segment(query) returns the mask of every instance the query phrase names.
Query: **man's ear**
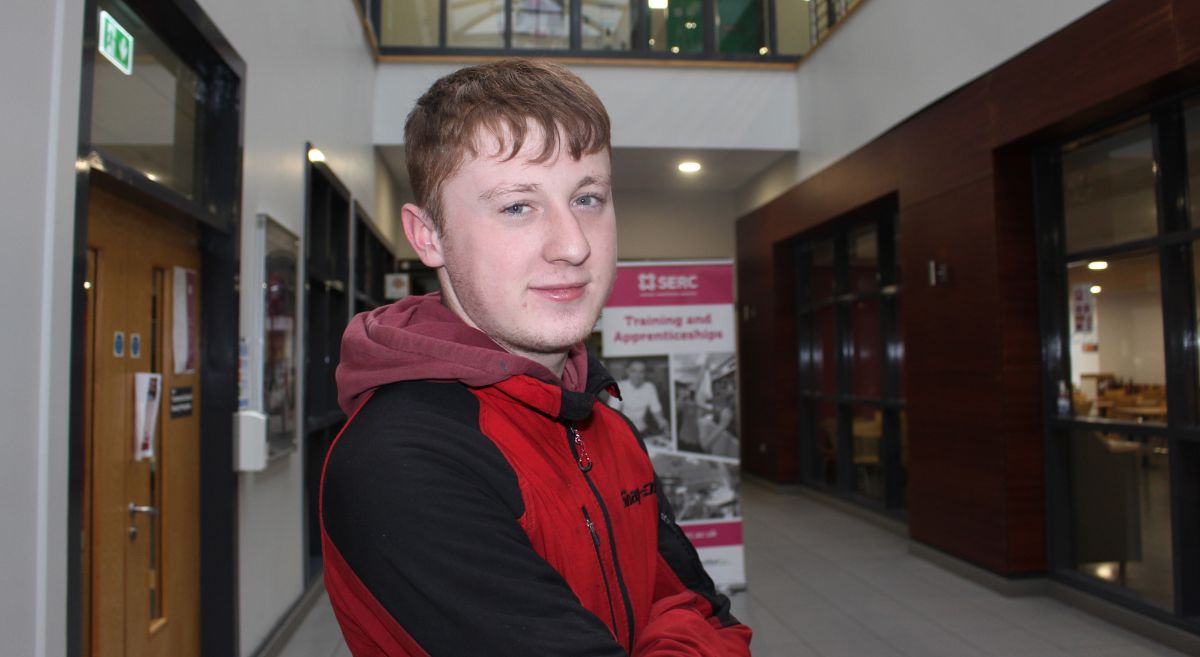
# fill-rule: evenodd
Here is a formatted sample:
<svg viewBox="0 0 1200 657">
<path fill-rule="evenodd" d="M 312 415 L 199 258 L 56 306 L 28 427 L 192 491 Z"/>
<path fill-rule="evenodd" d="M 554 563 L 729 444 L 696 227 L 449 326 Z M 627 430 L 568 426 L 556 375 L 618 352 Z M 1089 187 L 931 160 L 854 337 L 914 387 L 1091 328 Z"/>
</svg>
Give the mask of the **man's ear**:
<svg viewBox="0 0 1200 657">
<path fill-rule="evenodd" d="M 422 208 L 410 203 L 405 203 L 402 208 L 401 215 L 405 236 L 423 264 L 431 268 L 441 267 L 445 264 L 441 248 L 440 237 L 429 216 Z"/>
</svg>

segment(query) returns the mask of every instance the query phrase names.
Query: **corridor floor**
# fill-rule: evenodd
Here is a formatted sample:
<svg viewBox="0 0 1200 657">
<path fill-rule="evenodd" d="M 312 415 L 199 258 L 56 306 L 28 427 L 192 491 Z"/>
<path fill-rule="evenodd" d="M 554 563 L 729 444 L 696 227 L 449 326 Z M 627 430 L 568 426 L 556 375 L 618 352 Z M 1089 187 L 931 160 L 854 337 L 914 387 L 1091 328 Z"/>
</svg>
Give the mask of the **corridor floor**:
<svg viewBox="0 0 1200 657">
<path fill-rule="evenodd" d="M 1180 657 L 1183 655 L 1047 597 L 1005 597 L 909 554 L 905 539 L 797 493 L 779 493 L 752 483 L 744 486 L 745 537 L 748 590 L 734 596 L 734 614 L 754 629 L 753 654 L 757 657 Z M 281 657 L 349 657 L 326 597 L 321 597 L 281 653 Z"/>
</svg>

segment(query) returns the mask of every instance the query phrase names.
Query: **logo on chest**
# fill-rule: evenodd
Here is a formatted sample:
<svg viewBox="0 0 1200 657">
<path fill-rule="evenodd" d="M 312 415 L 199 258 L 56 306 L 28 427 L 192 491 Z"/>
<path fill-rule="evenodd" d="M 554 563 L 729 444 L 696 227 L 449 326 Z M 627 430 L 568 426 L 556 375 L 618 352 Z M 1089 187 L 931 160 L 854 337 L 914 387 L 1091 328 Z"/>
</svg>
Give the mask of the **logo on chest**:
<svg viewBox="0 0 1200 657">
<path fill-rule="evenodd" d="M 643 499 L 651 497 L 656 494 L 656 485 L 654 481 L 650 481 L 639 487 L 636 487 L 632 490 L 628 490 L 622 489 L 621 494 L 623 502 L 625 508 L 641 503 Z"/>
</svg>

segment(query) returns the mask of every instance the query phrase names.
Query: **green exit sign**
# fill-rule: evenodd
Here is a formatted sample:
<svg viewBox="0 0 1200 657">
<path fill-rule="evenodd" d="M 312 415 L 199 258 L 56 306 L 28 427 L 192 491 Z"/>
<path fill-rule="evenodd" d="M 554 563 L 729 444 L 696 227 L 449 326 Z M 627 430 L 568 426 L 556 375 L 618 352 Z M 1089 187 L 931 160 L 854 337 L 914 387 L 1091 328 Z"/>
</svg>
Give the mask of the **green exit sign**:
<svg viewBox="0 0 1200 657">
<path fill-rule="evenodd" d="M 100 10 L 99 40 L 98 48 L 100 53 L 126 75 L 131 75 L 132 71 L 134 44 L 133 36 L 126 30 L 106 11 Z"/>
</svg>

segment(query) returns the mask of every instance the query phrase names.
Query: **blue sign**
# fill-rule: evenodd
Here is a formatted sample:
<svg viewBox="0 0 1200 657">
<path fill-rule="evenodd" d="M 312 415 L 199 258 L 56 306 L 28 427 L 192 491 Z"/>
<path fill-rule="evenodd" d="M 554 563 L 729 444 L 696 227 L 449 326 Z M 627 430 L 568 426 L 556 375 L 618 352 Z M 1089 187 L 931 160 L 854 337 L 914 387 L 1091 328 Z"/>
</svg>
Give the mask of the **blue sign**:
<svg viewBox="0 0 1200 657">
<path fill-rule="evenodd" d="M 125 336 L 123 332 L 118 331 L 114 333 L 113 348 L 113 353 L 114 357 L 120 358 L 124 357 L 125 343 Z"/>
<path fill-rule="evenodd" d="M 140 334 L 136 333 L 130 334 L 129 342 L 130 358 L 140 358 L 141 352 L 141 345 Z"/>
</svg>

